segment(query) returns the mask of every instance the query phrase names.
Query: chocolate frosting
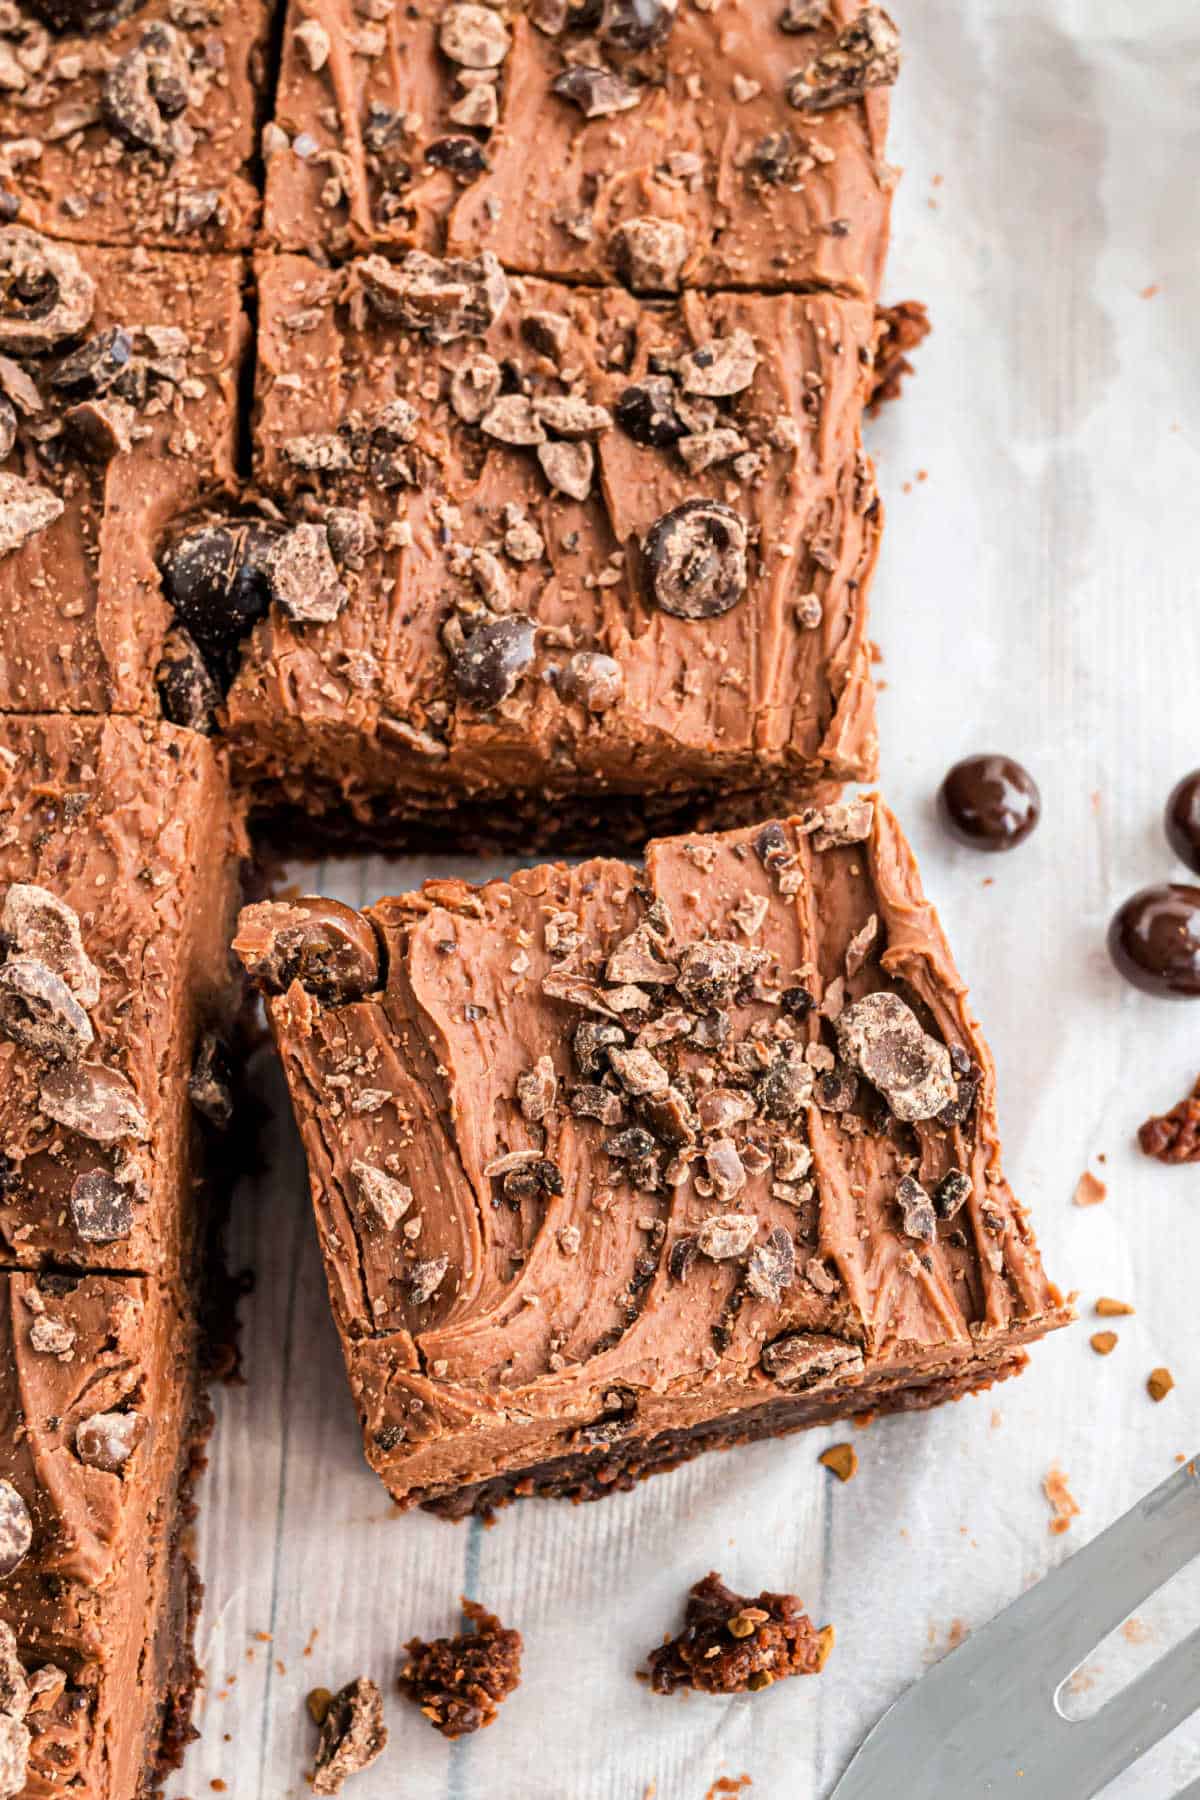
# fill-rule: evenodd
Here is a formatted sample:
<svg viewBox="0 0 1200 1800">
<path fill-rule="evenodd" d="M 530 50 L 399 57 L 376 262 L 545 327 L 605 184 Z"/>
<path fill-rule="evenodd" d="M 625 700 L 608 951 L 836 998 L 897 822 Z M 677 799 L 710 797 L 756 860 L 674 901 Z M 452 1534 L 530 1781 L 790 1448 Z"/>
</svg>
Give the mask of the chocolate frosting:
<svg viewBox="0 0 1200 1800">
<path fill-rule="evenodd" d="M 865 609 L 881 513 L 857 429 L 873 360 L 872 308 L 823 296 L 698 295 L 650 306 L 619 290 L 587 292 L 521 279 L 487 333 L 438 345 L 381 313 L 362 291 L 372 271 L 321 272 L 302 258 L 261 259 L 257 446 L 260 481 L 292 516 L 324 520 L 330 531 L 355 508 L 374 544 L 339 570 L 347 601 L 332 623 L 296 622 L 277 603 L 249 639 L 228 700 L 227 734 L 239 773 L 264 805 L 349 808 L 360 823 L 444 811 L 451 796 L 465 793 L 486 810 L 491 796 L 523 791 L 536 818 L 563 796 L 761 789 L 871 773 L 877 755 Z M 754 365 L 747 386 L 716 401 L 693 395 L 748 457 L 693 472 L 675 447 L 642 444 L 613 419 L 629 387 L 699 346 L 742 341 L 749 339 Z M 648 598 L 643 545 L 661 516 L 698 496 L 730 506 L 749 532 L 746 592 L 721 617 L 677 618 Z M 452 392 L 483 354 L 524 381 L 526 399 L 602 408 L 590 495 L 582 501 L 552 490 L 534 447 L 514 446 L 456 414 Z M 490 707 L 454 680 L 454 643 L 500 615 L 535 621 L 535 653 L 508 697 Z M 405 454 L 413 483 L 381 485 L 350 443 L 368 438 L 394 398 L 416 410 Z M 591 710 L 572 680 L 579 653 L 613 659 L 621 698 L 604 711 Z"/>
<path fill-rule="evenodd" d="M 678 270 L 660 287 L 822 287 L 875 298 L 886 252 L 893 172 L 883 160 L 888 108 L 886 86 L 825 110 L 795 109 L 786 98 L 790 77 L 824 52 L 860 9 L 854 0 L 834 0 L 814 27 L 792 34 L 779 27 L 784 6 L 757 0 L 726 0 L 719 6 L 680 5 L 665 42 L 630 51 L 569 25 L 553 34 L 543 27 L 553 7 L 517 4 L 497 10 L 511 41 L 497 67 L 468 75 L 496 92 L 495 126 L 465 129 L 454 117 L 469 90 L 457 79 L 462 70 L 440 47 L 443 0 L 394 5 L 379 23 L 365 27 L 352 0 L 289 0 L 273 136 L 268 142 L 264 231 L 281 247 L 342 253 L 379 246 L 468 255 L 488 247 L 512 270 L 594 282 L 624 279 L 622 227 L 632 220 L 663 220 L 678 237 Z M 598 68 L 634 103 L 597 116 L 553 87 L 572 67 Z"/>
<path fill-rule="evenodd" d="M 234 257 L 159 256 L 140 250 L 63 246 L 62 253 L 93 291 L 83 331 L 38 353 L 20 355 L 20 367 L 34 384 L 28 411 L 18 406 L 15 441 L 3 469 L 44 489 L 61 507 L 59 515 L 16 546 L 0 550 L 0 712 L 159 712 L 154 676 L 173 614 L 162 598 L 157 560 L 166 526 L 176 515 L 229 488 L 233 481 L 239 364 L 247 331 L 240 300 L 240 266 Z M 74 401 L 52 385 L 63 355 L 82 337 L 88 343 L 117 326 L 133 335 L 132 356 L 150 369 L 143 399 L 129 412 L 129 447 L 98 460 L 65 421 Z M 17 227 L 0 231 L 0 255 L 44 241 Z M 172 328 L 172 337 L 146 339 L 145 328 Z M 0 353 L 10 353 L 0 321 Z M 12 386 L 14 377 L 5 369 L 0 386 Z"/>
<path fill-rule="evenodd" d="M 244 838 L 220 762 L 206 739 L 171 726 L 124 719 L 0 718 L 0 907 L 18 884 L 32 884 L 72 910 L 96 981 L 95 995 L 80 993 L 94 1036 L 81 1062 L 115 1081 L 134 1109 L 132 1130 L 102 1136 L 54 1102 L 55 1117 L 46 1112 L 48 1082 L 65 1068 L 0 1033 L 0 1246 L 8 1263 L 146 1271 L 179 1280 L 196 1253 L 199 1128 L 187 1090 L 202 1031 L 227 1029 L 232 999 L 227 949 Z M 104 1241 L 82 1233 L 75 1188 L 81 1177 L 125 1229 Z"/>
<path fill-rule="evenodd" d="M 171 1589 L 181 1524 L 176 1501 L 193 1436 L 194 1325 L 177 1303 L 152 1282 L 89 1275 L 78 1279 L 21 1273 L 0 1277 L 0 1479 L 11 1485 L 33 1526 L 30 1547 L 20 1566 L 0 1580 L 0 1620 L 12 1628 L 33 1696 L 24 1721 L 31 1737 L 26 1800 L 47 1800 L 64 1793 L 103 1797 L 140 1794 L 147 1765 L 154 1765 L 164 1672 L 173 1654 Z M 118 1470 L 103 1469 L 83 1460 L 78 1433 L 85 1422 L 110 1413 L 144 1420 L 135 1448 Z"/>
<path fill-rule="evenodd" d="M 795 1393 L 794 1378 L 844 1393 L 843 1412 L 861 1409 L 856 1391 L 999 1364 L 1014 1345 L 1068 1319 L 1070 1311 L 1044 1275 L 1026 1217 L 1003 1176 L 996 1131 L 992 1066 L 946 943 L 895 821 L 877 802 L 867 842 L 839 841 L 868 829 L 861 806 L 813 813 L 772 828 L 652 843 L 643 874 L 609 859 L 527 870 L 479 889 L 447 880 L 369 909 L 387 953 L 386 985 L 358 1001 L 326 1006 L 296 982 L 269 1006 L 305 1148 L 330 1288 L 371 1459 L 403 1502 L 621 1436 L 679 1429 Z M 588 1080 L 571 1048 L 576 1025 L 605 1016 L 562 999 L 564 970 L 603 996 L 595 973 L 639 924 L 659 927 L 671 919 L 665 954 L 681 968 L 689 945 L 717 940 L 754 970 L 725 1007 L 730 1041 L 768 1069 L 775 1055 L 798 1054 L 819 1083 L 809 1102 L 782 1126 L 757 1088 L 685 1037 L 655 1051 L 697 1102 L 716 1087 L 726 1119 L 701 1130 L 677 1186 L 669 1170 L 647 1186 L 628 1150 L 606 1151 L 614 1132 L 647 1117 L 629 1097 L 646 1065 L 627 1066 L 622 1126 L 571 1109 L 572 1089 Z M 858 1000 L 894 995 L 922 1043 L 940 1116 L 907 1125 L 836 1057 Z M 274 922 L 251 909 L 237 944 L 257 947 Z M 906 1179 L 947 1217 L 912 1210 Z"/>
<path fill-rule="evenodd" d="M 205 249 L 244 246 L 251 242 L 260 207 L 252 167 L 257 148 L 257 84 L 261 82 L 270 8 L 260 0 L 205 0 L 203 5 L 181 6 L 170 0 L 142 0 L 108 9 L 102 22 L 51 34 L 28 5 L 8 7 L 0 44 L 3 90 L 0 100 L 0 153 L 20 221 L 68 240 Z M 148 95 L 140 101 L 145 134 L 140 140 L 121 125 L 120 95 L 115 106 L 104 99 L 115 69 L 165 29 L 172 72 L 179 65 L 180 93 L 160 109 Z"/>
</svg>

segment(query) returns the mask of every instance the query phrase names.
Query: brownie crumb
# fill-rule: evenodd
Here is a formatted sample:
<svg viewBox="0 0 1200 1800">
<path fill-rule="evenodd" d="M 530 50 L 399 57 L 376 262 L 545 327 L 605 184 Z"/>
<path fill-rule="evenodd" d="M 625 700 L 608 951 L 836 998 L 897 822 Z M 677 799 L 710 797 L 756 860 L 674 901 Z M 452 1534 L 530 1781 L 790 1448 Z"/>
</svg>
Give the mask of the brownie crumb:
<svg viewBox="0 0 1200 1800">
<path fill-rule="evenodd" d="M 325 1796 L 338 1794 L 346 1777 L 367 1768 L 376 1761 L 386 1747 L 388 1734 L 383 1721 L 382 1698 L 378 1686 L 368 1678 L 359 1676 L 325 1702 L 312 1782 L 313 1794 Z M 309 1710 L 314 1717 L 320 1708 L 313 1705 L 315 1691 L 309 1698 Z"/>
<path fill-rule="evenodd" d="M 1109 1297 L 1099 1297 L 1095 1304 L 1095 1312 L 1101 1317 L 1132 1316 L 1135 1312 L 1134 1305 Z"/>
<path fill-rule="evenodd" d="M 1151 1117 L 1138 1129 L 1139 1146 L 1145 1154 L 1167 1164 L 1200 1162 L 1200 1077 L 1192 1091 L 1164 1115 Z"/>
<path fill-rule="evenodd" d="M 683 1631 L 649 1654 L 650 1682 L 654 1692 L 668 1694 L 681 1687 L 722 1694 L 758 1691 L 787 1676 L 819 1673 L 833 1648 L 834 1627 L 814 1628 L 796 1596 L 764 1592 L 752 1600 L 732 1592 L 714 1571 L 690 1589 Z"/>
<path fill-rule="evenodd" d="M 1090 1341 L 1091 1347 L 1096 1354 L 1103 1356 L 1109 1355 L 1116 1348 L 1118 1341 L 1118 1333 L 1111 1331 L 1103 1331 L 1092 1334 Z"/>
<path fill-rule="evenodd" d="M 1074 1204 L 1078 1207 L 1085 1208 L 1100 1204 L 1105 1200 L 1107 1192 L 1106 1185 L 1090 1172 L 1085 1170 L 1077 1182 L 1073 1197 Z"/>
<path fill-rule="evenodd" d="M 873 416 L 883 404 L 899 397 L 904 377 L 914 372 L 908 353 L 916 348 L 930 332 L 931 327 L 924 304 L 915 300 L 879 308 L 877 316 L 877 333 L 872 386 L 867 409 Z"/>
<path fill-rule="evenodd" d="M 480 1604 L 464 1598 L 461 1606 L 473 1628 L 471 1632 L 427 1642 L 417 1637 L 406 1643 L 407 1659 L 399 1678 L 399 1686 L 443 1735 L 452 1740 L 491 1724 L 503 1700 L 519 1686 L 522 1645 L 521 1632 L 504 1626 Z"/>
</svg>

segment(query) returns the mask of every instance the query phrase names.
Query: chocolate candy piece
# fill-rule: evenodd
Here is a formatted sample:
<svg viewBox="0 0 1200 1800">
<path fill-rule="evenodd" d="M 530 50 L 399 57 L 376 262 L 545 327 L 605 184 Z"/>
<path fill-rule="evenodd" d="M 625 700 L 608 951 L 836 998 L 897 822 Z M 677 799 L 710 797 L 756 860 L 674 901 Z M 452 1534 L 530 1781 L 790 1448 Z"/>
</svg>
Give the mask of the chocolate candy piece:
<svg viewBox="0 0 1200 1800">
<path fill-rule="evenodd" d="M 515 615 L 508 615 L 488 622 L 477 628 L 451 661 L 455 684 L 463 698 L 482 708 L 494 707 L 512 694 L 535 657 L 535 629 L 531 620 Z"/>
<path fill-rule="evenodd" d="M 128 367 L 133 349 L 132 337 L 124 327 L 113 326 L 90 337 L 79 349 L 64 357 L 48 378 L 49 386 L 72 400 L 90 398 L 106 392 Z"/>
<path fill-rule="evenodd" d="M 213 731 L 215 710 L 220 700 L 220 694 L 194 638 L 181 624 L 170 628 L 164 636 L 161 657 L 155 673 L 155 681 L 163 716 L 170 722 L 207 735 Z"/>
<path fill-rule="evenodd" d="M 1169 884 L 1144 888 L 1127 900 L 1115 914 L 1108 931 L 1108 951 L 1117 970 L 1134 985 L 1153 995 L 1188 997 L 1200 997 L 1200 888 L 1182 884 Z"/>
<path fill-rule="evenodd" d="M 132 1199 L 128 1191 L 103 1169 L 95 1169 L 79 1175 L 73 1182 L 70 1199 L 70 1209 L 77 1236 L 86 1243 L 105 1244 L 122 1240 L 129 1236 L 133 1221 Z"/>
<path fill-rule="evenodd" d="M 253 624 L 267 612 L 271 593 L 266 562 L 279 530 L 253 521 L 199 526 L 175 541 L 166 552 L 161 565 L 166 597 L 207 658 L 220 664 Z"/>
<path fill-rule="evenodd" d="M 45 1075 L 40 1085 L 39 1099 L 42 1111 L 60 1125 L 96 1142 L 111 1143 L 129 1137 L 144 1141 L 149 1136 L 149 1127 L 133 1089 L 123 1076 L 98 1064 L 60 1064 Z"/>
<path fill-rule="evenodd" d="M 177 122 L 187 105 L 190 70 L 181 42 L 173 26 L 157 22 L 148 27 L 137 44 L 108 71 L 101 88 L 101 113 L 110 130 L 130 148 L 151 150 L 168 163 L 187 151 L 192 134 Z"/>
<path fill-rule="evenodd" d="M 744 519 L 735 510 L 721 502 L 693 498 L 657 520 L 642 545 L 648 599 L 665 612 L 682 619 L 697 620 L 722 616 L 741 600 L 747 585 L 747 532 Z"/>
<path fill-rule="evenodd" d="M 1177 784 L 1168 800 L 1165 817 L 1165 829 L 1169 844 L 1175 853 L 1192 871 L 1200 873 L 1200 769 L 1186 776 Z"/>
<path fill-rule="evenodd" d="M 32 1520 L 26 1503 L 11 1482 L 0 1478 L 0 1580 L 12 1575 L 24 1560 L 31 1546 L 33 1533 Z"/>
<path fill-rule="evenodd" d="M 335 1003 L 356 1000 L 379 986 L 381 975 L 379 944 L 370 921 L 352 908 L 336 900 L 309 895 L 293 901 L 260 903 L 243 909 L 233 947 L 253 980 L 269 992 L 282 993 L 295 981 L 322 1000 Z"/>
<path fill-rule="evenodd" d="M 13 226 L 0 231 L 0 350 L 20 354 L 37 354 L 81 333 L 92 318 L 95 287 L 72 248 L 52 242 L 27 228 Z"/>
<path fill-rule="evenodd" d="M 93 1029 L 87 1014 L 76 1001 L 65 981 L 42 961 L 29 955 L 16 955 L 0 968 L 0 1034 L 38 1055 L 51 1059 L 79 1057 L 93 1041 Z"/>
<path fill-rule="evenodd" d="M 659 45 L 667 39 L 674 25 L 678 7 L 678 0 L 604 0 L 597 33 L 601 41 L 617 50 L 637 52 Z"/>
<path fill-rule="evenodd" d="M 945 777 L 938 798 L 943 821 L 957 840 L 973 848 L 992 852 L 1008 850 L 1023 842 L 1035 828 L 1041 813 L 1040 793 L 1032 777 L 1020 764 L 1001 754 L 985 754 L 964 759 L 955 765 Z"/>
<path fill-rule="evenodd" d="M 135 1411 L 96 1413 L 78 1423 L 75 1434 L 75 1451 L 81 1462 L 107 1473 L 119 1474 L 135 1450 L 145 1437 L 148 1428 L 145 1416 Z"/>
<path fill-rule="evenodd" d="M 684 436 L 686 428 L 676 409 L 677 388 L 668 376 L 652 374 L 625 389 L 616 404 L 615 415 L 620 427 L 635 441 L 648 447 L 667 448 Z"/>
</svg>

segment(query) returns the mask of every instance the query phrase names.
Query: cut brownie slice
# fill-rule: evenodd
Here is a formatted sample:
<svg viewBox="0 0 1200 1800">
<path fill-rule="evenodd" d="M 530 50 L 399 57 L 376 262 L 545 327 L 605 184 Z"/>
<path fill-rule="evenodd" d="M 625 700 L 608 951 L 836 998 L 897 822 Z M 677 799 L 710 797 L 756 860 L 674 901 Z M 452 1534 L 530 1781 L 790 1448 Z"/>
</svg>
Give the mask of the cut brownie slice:
<svg viewBox="0 0 1200 1800">
<path fill-rule="evenodd" d="M 489 248 L 507 268 L 552 278 L 625 283 L 641 291 L 674 291 L 680 287 L 827 288 L 874 298 L 886 251 L 893 172 L 883 160 L 890 84 L 899 67 L 896 30 L 882 9 L 839 0 L 820 6 L 612 0 L 584 7 L 567 0 L 526 0 L 502 9 L 444 0 L 386 1 L 367 22 L 353 0 L 289 0 L 274 124 L 267 132 L 266 236 L 285 249 L 365 250 L 375 246 L 471 256 Z"/>
<path fill-rule="evenodd" d="M 640 826 L 712 795 L 734 803 L 872 771 L 876 752 L 865 599 L 877 547 L 881 511 L 857 430 L 873 367 L 874 309 L 824 296 L 695 295 L 650 306 L 617 289 L 580 291 L 504 275 L 493 262 L 360 264 L 338 273 L 286 256 L 260 263 L 259 478 L 292 523 L 243 528 L 242 563 L 227 561 L 231 632 L 243 631 L 248 568 L 265 566 L 271 609 L 244 644 L 228 700 L 228 737 L 240 775 L 262 807 L 394 839 L 415 824 L 463 835 L 585 840 L 594 814 Z M 175 565 L 213 565 L 200 551 L 229 533 L 190 533 Z"/>
<path fill-rule="evenodd" d="M 258 151 L 258 101 L 270 8 L 263 0 L 142 0 L 114 5 L 108 0 L 32 0 L 5 8 L 0 23 L 0 142 L 9 210 L 5 213 L 63 240 L 208 249 L 248 245 L 260 210 L 253 165 Z"/>
<path fill-rule="evenodd" d="M 1001 1171 L 991 1063 L 907 844 L 883 807 L 852 800 L 754 829 L 651 843 L 642 872 L 611 859 L 535 868 L 479 888 L 447 880 L 357 914 L 326 902 L 268 903 L 244 911 L 235 948 L 265 989 L 306 1152 L 329 1281 L 370 1460 L 402 1506 L 424 1501 L 456 1516 L 527 1492 L 595 1497 L 705 1449 L 863 1412 L 921 1407 L 983 1387 L 1023 1366 L 1024 1344 L 1069 1319 L 1070 1309 L 1044 1275 L 1029 1226 Z"/>
<path fill-rule="evenodd" d="M 0 712 L 160 712 L 156 675 L 164 687 L 163 709 L 188 724 L 203 724 L 203 700 L 187 701 L 187 671 L 200 661 L 172 639 L 169 664 L 160 669 L 172 614 L 162 600 L 156 559 L 166 524 L 175 514 L 229 487 L 233 480 L 239 361 L 246 334 L 241 304 L 241 265 L 232 256 L 195 257 L 59 244 L 17 225 L 0 230 L 0 276 L 6 295 L 0 332 Z"/>
<path fill-rule="evenodd" d="M 81 720 L 60 717 L 0 719 L 0 1261 L 30 1267 L 112 1268 L 186 1279 L 200 1236 L 199 1137 L 226 1114 L 220 1034 L 228 1027 L 231 997 L 228 949 L 242 839 L 220 764 L 207 739 L 171 726 L 125 719 Z"/>
<path fill-rule="evenodd" d="M 189 1512 L 189 1491 L 208 1420 L 195 1391 L 195 1326 L 157 1283 L 129 1278 L 11 1273 L 0 1277 L 0 1624 L 14 1635 L 16 1656 L 4 1630 L 4 1746 L 24 1759 L 26 1781 L 5 1790 L 30 1796 L 87 1795 L 89 1800 L 122 1800 L 154 1792 L 190 1737 L 187 1721 L 197 1675 L 190 1643 L 200 1589 L 182 1543 Z"/>
</svg>

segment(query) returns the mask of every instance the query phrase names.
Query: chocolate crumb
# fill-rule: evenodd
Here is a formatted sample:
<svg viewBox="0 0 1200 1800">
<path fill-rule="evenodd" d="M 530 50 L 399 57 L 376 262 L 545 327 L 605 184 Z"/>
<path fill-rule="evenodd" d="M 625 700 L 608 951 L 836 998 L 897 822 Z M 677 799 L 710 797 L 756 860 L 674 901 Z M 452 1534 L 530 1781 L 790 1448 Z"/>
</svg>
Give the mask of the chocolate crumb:
<svg viewBox="0 0 1200 1800">
<path fill-rule="evenodd" d="M 1146 1386 L 1151 1399 L 1157 1403 L 1162 1402 L 1175 1386 L 1174 1378 L 1169 1368 L 1160 1366 L 1152 1371 L 1147 1380 Z"/>
<path fill-rule="evenodd" d="M 844 1442 L 829 1447 L 819 1455 L 818 1461 L 827 1468 L 843 1483 L 852 1479 L 858 1471 L 859 1464 L 856 1450 L 850 1443 Z"/>
<path fill-rule="evenodd" d="M 1142 1124 L 1137 1134 L 1139 1145 L 1144 1154 L 1167 1164 L 1200 1163 L 1200 1077 L 1191 1091 L 1164 1115 L 1151 1117 Z"/>
</svg>

